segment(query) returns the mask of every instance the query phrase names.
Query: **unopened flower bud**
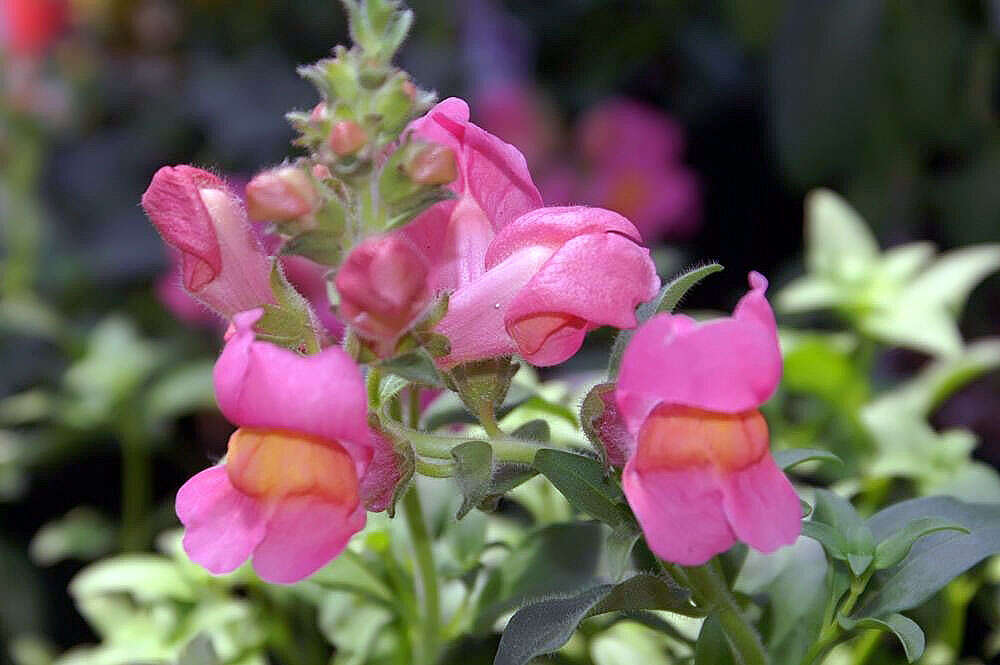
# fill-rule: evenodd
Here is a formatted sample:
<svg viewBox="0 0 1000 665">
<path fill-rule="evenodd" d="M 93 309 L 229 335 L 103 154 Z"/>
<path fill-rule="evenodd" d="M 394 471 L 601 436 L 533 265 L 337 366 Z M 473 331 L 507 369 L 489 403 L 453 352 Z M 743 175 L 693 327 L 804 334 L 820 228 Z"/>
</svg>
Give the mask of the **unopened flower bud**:
<svg viewBox="0 0 1000 665">
<path fill-rule="evenodd" d="M 581 424 L 584 431 L 603 459 L 607 466 L 620 468 L 627 462 L 631 438 L 618 409 L 615 399 L 615 383 L 605 383 L 594 386 L 585 398 L 581 408 Z"/>
<path fill-rule="evenodd" d="M 327 119 L 328 109 L 326 102 L 319 102 L 312 110 L 310 114 L 310 120 L 314 122 L 319 122 Z"/>
<path fill-rule="evenodd" d="M 430 186 L 449 184 L 457 178 L 458 174 L 456 159 L 453 151 L 448 147 L 437 144 L 428 144 L 415 152 L 412 156 L 404 165 L 404 170 L 411 180 L 419 184 Z"/>
<path fill-rule="evenodd" d="M 332 175 L 328 167 L 322 164 L 317 164 L 313 166 L 312 173 L 315 178 L 320 181 L 330 179 Z"/>
<path fill-rule="evenodd" d="M 336 274 L 335 285 L 340 298 L 339 312 L 344 320 L 362 337 L 375 343 L 377 353 L 388 356 L 399 337 L 418 320 L 430 302 L 429 267 L 426 259 L 411 241 L 400 233 L 369 237 L 352 251 Z"/>
<path fill-rule="evenodd" d="M 405 94 L 409 97 L 411 101 L 416 101 L 417 93 L 417 88 L 415 84 L 407 78 L 402 84 L 402 89 Z"/>
<path fill-rule="evenodd" d="M 179 252 L 183 286 L 194 297 L 227 318 L 239 313 L 273 301 L 269 280 L 270 267 L 269 262 L 250 226 L 239 200 L 218 177 L 208 172 L 188 165 L 160 168 L 142 198 L 142 206 L 166 243 Z"/>
<path fill-rule="evenodd" d="M 246 187 L 246 198 L 250 217 L 257 221 L 287 221 L 301 217 L 313 211 L 320 199 L 308 174 L 303 170 L 294 166 L 284 166 L 263 172 L 254 177 Z"/>
<path fill-rule="evenodd" d="M 352 155 L 361 149 L 367 143 L 368 138 L 363 128 L 355 122 L 348 120 L 335 122 L 331 129 L 329 140 L 330 146 L 334 153 L 342 157 Z"/>
</svg>

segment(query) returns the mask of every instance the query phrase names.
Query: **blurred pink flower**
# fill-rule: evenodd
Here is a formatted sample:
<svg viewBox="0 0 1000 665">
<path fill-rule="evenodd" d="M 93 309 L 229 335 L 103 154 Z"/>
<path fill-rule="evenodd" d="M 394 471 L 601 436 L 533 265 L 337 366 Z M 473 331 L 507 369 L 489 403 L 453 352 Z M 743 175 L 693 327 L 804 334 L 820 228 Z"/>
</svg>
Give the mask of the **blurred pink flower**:
<svg viewBox="0 0 1000 665">
<path fill-rule="evenodd" d="M 632 440 L 622 478 L 624 490 L 654 553 L 667 560 L 685 565 L 699 565 L 740 541 L 766 553 L 795 541 L 801 530 L 801 509 L 797 494 L 770 454 L 768 427 L 757 408 L 772 395 L 780 380 L 782 364 L 773 312 L 765 297 L 767 282 L 759 273 L 750 273 L 751 290 L 740 301 L 731 317 L 700 324 L 683 315 L 659 314 L 638 329 L 624 354 L 616 395 L 620 413 Z"/>
<path fill-rule="evenodd" d="M 7 53 L 18 56 L 39 57 L 47 49 L 66 27 L 69 11 L 68 0 L 1 0 L 0 5 L 0 42 Z"/>
<path fill-rule="evenodd" d="M 181 321 L 194 326 L 219 327 L 222 320 L 214 313 L 191 296 L 184 288 L 181 281 L 180 253 L 167 246 L 169 256 L 170 266 L 167 271 L 160 275 L 155 281 L 154 290 L 158 300 L 174 317 Z"/>
<path fill-rule="evenodd" d="M 588 111 L 580 121 L 577 132 L 577 141 L 590 172 L 580 191 L 588 203 L 607 207 L 628 217 L 647 239 L 687 235 L 696 230 L 701 214 L 699 185 L 694 173 L 680 164 L 684 146 L 683 130 L 673 119 L 656 109 L 628 99 L 612 99 Z"/>
<path fill-rule="evenodd" d="M 329 348 L 316 355 L 304 356 L 268 343 L 255 341 L 253 328 L 263 311 L 259 309 L 239 314 L 234 318 L 234 330 L 214 368 L 215 392 L 223 414 L 240 428 L 230 438 L 226 462 L 198 473 L 177 492 L 176 511 L 186 529 L 183 542 L 189 557 L 215 574 L 233 571 L 251 556 L 259 577 L 273 583 L 292 583 L 311 574 L 341 552 L 350 537 L 366 524 L 360 489 L 378 447 L 388 445 L 368 428 L 366 395 L 360 369 L 341 348 Z M 382 462 L 379 473 L 384 477 L 386 464 Z"/>
<path fill-rule="evenodd" d="M 179 253 L 183 286 L 188 293 L 229 320 L 236 314 L 274 301 L 268 279 L 270 268 L 268 260 L 246 217 L 241 201 L 218 177 L 206 171 L 189 166 L 161 167 L 142 198 L 143 208 L 167 244 Z"/>
<path fill-rule="evenodd" d="M 560 126 L 553 104 L 543 94 L 541 90 L 527 83 L 518 81 L 505 81 L 486 88 L 476 96 L 473 105 L 477 122 L 491 133 L 518 148 L 525 157 L 530 171 L 538 173 L 547 166 L 559 141 Z"/>
</svg>

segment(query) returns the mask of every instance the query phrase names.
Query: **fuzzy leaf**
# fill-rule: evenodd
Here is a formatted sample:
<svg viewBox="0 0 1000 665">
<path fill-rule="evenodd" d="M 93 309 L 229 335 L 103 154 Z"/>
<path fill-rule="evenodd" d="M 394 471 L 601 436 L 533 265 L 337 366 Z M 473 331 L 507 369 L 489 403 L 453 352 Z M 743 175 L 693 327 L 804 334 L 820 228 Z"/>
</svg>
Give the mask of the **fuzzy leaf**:
<svg viewBox="0 0 1000 665">
<path fill-rule="evenodd" d="M 896 635 L 903 646 L 908 663 L 912 663 L 919 659 L 924 652 L 925 644 L 925 636 L 920 626 L 910 619 L 898 613 L 894 613 L 880 619 L 869 617 L 857 620 L 846 617 L 840 617 L 839 622 L 841 626 L 848 630 L 867 629 L 873 629 L 891 632 Z"/>
<path fill-rule="evenodd" d="M 836 455 L 828 451 L 819 449 L 799 448 L 774 451 L 773 458 L 779 468 L 786 471 L 798 465 L 808 461 L 815 460 L 828 461 L 843 464 L 842 460 Z"/>
<path fill-rule="evenodd" d="M 548 478 L 575 508 L 614 527 L 631 523 L 632 519 L 626 507 L 621 489 L 607 477 L 600 462 L 591 458 L 572 453 L 544 448 L 535 454 L 534 463 L 535 468 Z"/>
</svg>

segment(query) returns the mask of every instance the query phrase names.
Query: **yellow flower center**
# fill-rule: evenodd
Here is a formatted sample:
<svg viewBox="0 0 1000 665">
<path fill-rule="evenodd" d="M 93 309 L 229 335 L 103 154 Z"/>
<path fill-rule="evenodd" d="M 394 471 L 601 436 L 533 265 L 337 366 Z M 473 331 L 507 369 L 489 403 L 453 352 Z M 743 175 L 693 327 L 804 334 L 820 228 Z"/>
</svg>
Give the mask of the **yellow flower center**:
<svg viewBox="0 0 1000 665">
<path fill-rule="evenodd" d="M 712 465 L 722 470 L 731 471 L 744 468 L 759 460 L 768 450 L 769 435 L 767 425 L 759 411 L 753 410 L 735 414 L 718 413 L 680 406 L 659 406 L 647 419 L 639 433 L 636 467 L 639 471 L 669 470 Z"/>
<path fill-rule="evenodd" d="M 239 428 L 229 439 L 226 467 L 231 483 L 242 492 L 255 497 L 276 499 L 291 495 L 315 494 L 335 503 L 347 505 L 355 504 L 358 499 L 358 481 L 354 461 L 339 443 L 297 433 L 269 429 Z"/>
</svg>

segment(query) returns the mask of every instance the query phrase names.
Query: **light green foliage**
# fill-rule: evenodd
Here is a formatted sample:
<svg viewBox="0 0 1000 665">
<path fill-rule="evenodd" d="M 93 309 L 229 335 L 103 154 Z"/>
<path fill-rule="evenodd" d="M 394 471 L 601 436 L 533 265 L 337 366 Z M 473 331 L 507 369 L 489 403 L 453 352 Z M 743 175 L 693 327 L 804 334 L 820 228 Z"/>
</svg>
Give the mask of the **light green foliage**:
<svg viewBox="0 0 1000 665">
<path fill-rule="evenodd" d="M 796 313 L 819 309 L 833 309 L 844 317 L 861 333 L 891 345 L 907 347 L 937 355 L 949 355 L 959 353 L 963 345 L 956 321 L 973 288 L 986 277 L 1000 268 L 1000 245 L 984 245 L 950 251 L 936 258 L 934 247 L 926 243 L 912 243 L 881 252 L 873 235 L 856 211 L 839 196 L 827 190 L 818 190 L 809 195 L 806 204 L 806 275 L 794 281 L 778 294 L 776 302 L 781 312 Z"/>
</svg>

